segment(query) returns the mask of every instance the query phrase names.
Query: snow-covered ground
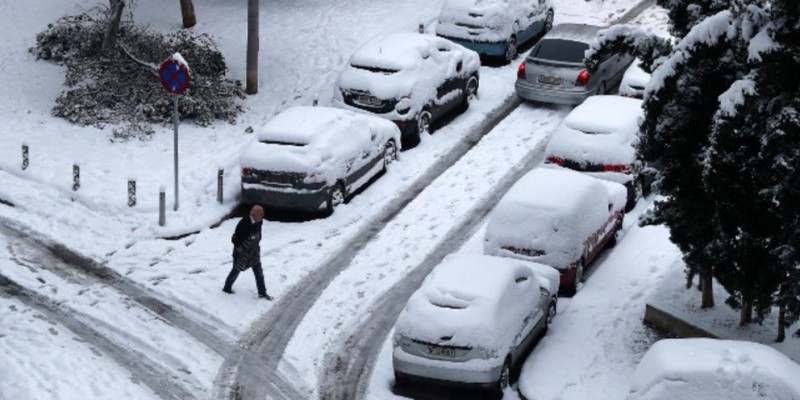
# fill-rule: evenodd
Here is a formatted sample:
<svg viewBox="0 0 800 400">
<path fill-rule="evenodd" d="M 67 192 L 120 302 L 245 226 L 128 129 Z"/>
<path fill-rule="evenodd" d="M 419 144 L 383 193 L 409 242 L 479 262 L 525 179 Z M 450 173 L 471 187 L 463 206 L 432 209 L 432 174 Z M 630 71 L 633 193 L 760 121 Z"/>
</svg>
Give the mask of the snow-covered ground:
<svg viewBox="0 0 800 400">
<path fill-rule="evenodd" d="M 223 342 L 231 342 L 275 304 L 257 299 L 250 274 L 242 274 L 232 296 L 219 291 L 230 266 L 230 239 L 236 220 L 224 221 L 218 228 L 208 228 L 236 207 L 238 188 L 238 155 L 253 137 L 244 130 L 261 124 L 288 106 L 330 102 L 334 80 L 351 53 L 367 39 L 385 31 L 414 31 L 420 22 L 431 28 L 442 1 L 328 0 L 262 3 L 260 93 L 245 100 L 245 112 L 234 125 L 219 123 L 203 129 L 187 122 L 180 126 L 180 209 L 172 212 L 172 127 L 159 127 L 152 141 L 111 143 L 110 128 L 75 127 L 49 114 L 63 81 L 63 67 L 35 60 L 26 50 L 34 45 L 34 35 L 60 16 L 77 13 L 99 3 L 87 0 L 33 2 L 4 2 L 0 23 L 0 119 L 6 123 L 0 134 L 0 199 L 15 206 L 0 205 L 0 223 L 43 243 L 58 242 L 135 282 L 153 296 L 219 329 Z M 46 298 L 50 307 L 72 314 L 82 324 L 70 327 L 14 298 L 0 298 L 0 398 L 62 399 L 83 398 L 158 398 L 121 362 L 107 356 L 86 338 L 96 331 L 140 353 L 199 393 L 208 392 L 221 361 L 219 353 L 144 309 L 142 304 L 102 283 L 71 275 L 37 253 L 25 254 L 25 245 L 0 234 L 0 275 Z M 404 275 L 462 217 L 530 150 L 542 145 L 567 109 L 524 106 L 518 111 L 526 117 L 502 124 L 402 212 L 328 289 L 298 329 L 298 339 L 287 347 L 286 361 L 303 374 L 301 380 L 313 389 L 318 377 L 321 357 L 335 335 L 346 330 L 382 291 Z M 261 252 L 269 292 L 280 299 L 292 286 L 316 270 L 387 206 L 394 195 L 408 188 L 512 94 L 516 63 L 502 68 L 482 68 L 479 97 L 466 112 L 401 156 L 386 174 L 329 218 L 287 223 L 268 212 Z M 576 355 L 577 368 L 547 386 L 556 392 L 582 377 L 598 388 L 608 379 L 621 379 L 601 393 L 620 394 L 637 352 L 624 347 L 642 331 L 634 322 L 635 308 L 619 301 L 651 289 L 646 279 L 662 276 L 662 262 L 675 255 L 663 229 L 628 227 L 629 233 L 591 276 L 579 297 L 559 303 L 561 314 L 525 369 L 549 368 L 545 361 L 570 368 L 550 341 L 606 331 L 594 341 L 604 352 Z M 244 80 L 246 3 L 218 0 L 195 2 L 199 22 L 195 30 L 214 34 L 228 62 L 230 78 Z M 618 17 L 636 4 L 637 0 L 556 0 L 556 21 L 601 23 Z M 163 32 L 178 28 L 180 20 L 178 3 L 138 0 L 135 19 Z M 621 319 L 621 326 L 608 330 L 596 303 L 593 311 L 577 305 L 601 295 L 603 283 L 621 285 L 617 299 L 604 301 Z M 391 368 L 381 357 L 370 390 L 376 397 L 388 395 Z M 654 32 L 663 32 L 664 13 L 647 11 L 636 21 Z M 618 366 L 591 377 L 594 356 L 623 357 Z M 167 187 L 167 225 L 158 227 L 158 190 Z M 224 204 L 216 204 L 216 174 L 218 168 L 225 168 Z M 136 178 L 138 205 L 127 207 L 127 180 Z M 72 165 L 81 167 L 81 189 L 72 192 Z M 30 147 L 30 168 L 21 171 L 21 145 Z M 159 238 L 198 231 L 180 240 Z M 628 276 L 623 273 L 642 264 L 649 266 Z"/>
</svg>

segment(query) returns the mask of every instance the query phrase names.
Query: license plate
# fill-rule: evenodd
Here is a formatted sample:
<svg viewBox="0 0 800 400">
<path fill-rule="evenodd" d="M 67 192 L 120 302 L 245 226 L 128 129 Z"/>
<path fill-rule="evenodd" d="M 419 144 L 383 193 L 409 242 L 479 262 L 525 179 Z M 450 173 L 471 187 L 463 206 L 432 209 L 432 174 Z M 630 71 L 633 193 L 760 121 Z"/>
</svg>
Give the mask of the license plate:
<svg viewBox="0 0 800 400">
<path fill-rule="evenodd" d="M 428 349 L 429 354 L 436 356 L 447 357 L 451 358 L 456 356 L 455 351 L 457 351 L 453 348 L 434 346 L 429 346 Z"/>
<path fill-rule="evenodd" d="M 373 96 L 365 95 L 357 95 L 359 96 L 355 96 L 354 101 L 358 103 L 363 105 L 374 106 L 379 106 L 381 105 L 381 101 L 377 98 Z"/>
<path fill-rule="evenodd" d="M 552 76 L 540 75 L 539 74 L 538 80 L 540 83 L 552 85 L 560 85 L 562 81 L 561 77 Z"/>
</svg>

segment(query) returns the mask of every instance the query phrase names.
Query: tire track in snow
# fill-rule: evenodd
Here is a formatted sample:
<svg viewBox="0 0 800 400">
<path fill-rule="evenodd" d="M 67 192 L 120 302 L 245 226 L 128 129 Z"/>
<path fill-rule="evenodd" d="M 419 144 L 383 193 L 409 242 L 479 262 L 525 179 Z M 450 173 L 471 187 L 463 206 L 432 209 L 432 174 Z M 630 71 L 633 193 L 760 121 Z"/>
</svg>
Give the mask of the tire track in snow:
<svg viewBox="0 0 800 400">
<path fill-rule="evenodd" d="M 0 272 L 0 296 L 17 299 L 27 306 L 44 314 L 69 330 L 74 334 L 101 351 L 131 373 L 132 377 L 144 383 L 154 392 L 167 399 L 174 399 L 183 400 L 196 398 L 193 392 L 185 387 L 169 370 L 165 370 L 160 363 L 149 359 L 146 355 L 132 350 L 109 339 L 104 333 L 81 321 L 69 310 L 64 309 L 53 303 L 45 297 L 16 283 Z"/>
<path fill-rule="evenodd" d="M 218 354 L 224 357 L 232 352 L 233 333 L 220 331 L 217 326 L 226 326 L 221 321 L 200 311 L 182 305 L 176 307 L 158 298 L 156 294 L 137 285 L 115 271 L 77 253 L 58 243 L 53 242 L 31 233 L 15 225 L 13 221 L 0 218 L 0 234 L 21 242 L 26 247 L 51 255 L 62 263 L 43 263 L 39 266 L 71 281 L 97 281 L 109 286 L 170 323 L 174 327 L 199 341 Z"/>
</svg>

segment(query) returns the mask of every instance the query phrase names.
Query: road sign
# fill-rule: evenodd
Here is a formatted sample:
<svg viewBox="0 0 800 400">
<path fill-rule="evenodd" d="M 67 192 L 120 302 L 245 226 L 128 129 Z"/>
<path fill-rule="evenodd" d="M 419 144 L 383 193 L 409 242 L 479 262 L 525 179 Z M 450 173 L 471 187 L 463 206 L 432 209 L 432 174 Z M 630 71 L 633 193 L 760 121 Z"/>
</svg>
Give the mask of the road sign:
<svg viewBox="0 0 800 400">
<path fill-rule="evenodd" d="M 159 72 L 160 80 L 166 91 L 172 94 L 181 94 L 188 88 L 190 80 L 190 74 L 187 66 L 174 58 L 170 58 L 162 63 Z"/>
</svg>

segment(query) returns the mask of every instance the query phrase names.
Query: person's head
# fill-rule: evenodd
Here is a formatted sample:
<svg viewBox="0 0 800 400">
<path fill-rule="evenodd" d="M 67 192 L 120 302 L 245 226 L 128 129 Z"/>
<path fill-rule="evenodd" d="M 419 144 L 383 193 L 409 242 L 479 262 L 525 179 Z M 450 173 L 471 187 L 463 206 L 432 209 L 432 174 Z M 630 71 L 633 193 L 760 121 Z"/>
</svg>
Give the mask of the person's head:
<svg viewBox="0 0 800 400">
<path fill-rule="evenodd" d="M 255 205 L 251 208 L 250 215 L 256 223 L 261 223 L 264 216 L 264 211 L 262 207 L 258 205 Z"/>
</svg>

